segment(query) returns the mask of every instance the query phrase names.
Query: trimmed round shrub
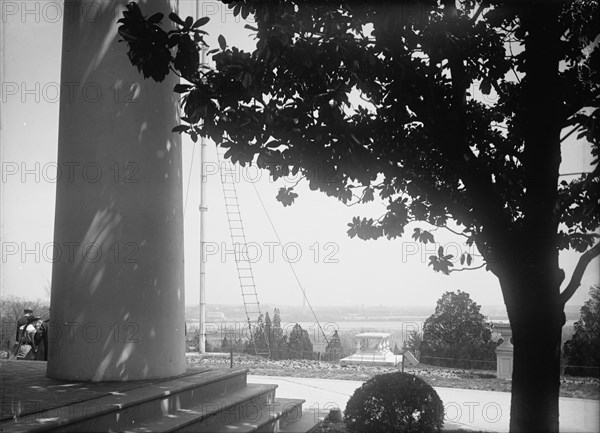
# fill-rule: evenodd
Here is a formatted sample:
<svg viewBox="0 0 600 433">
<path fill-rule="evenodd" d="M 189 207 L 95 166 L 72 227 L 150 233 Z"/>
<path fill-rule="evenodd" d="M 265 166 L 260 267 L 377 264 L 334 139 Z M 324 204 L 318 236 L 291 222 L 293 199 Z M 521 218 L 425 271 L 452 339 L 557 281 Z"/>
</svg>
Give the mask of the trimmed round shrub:
<svg viewBox="0 0 600 433">
<path fill-rule="evenodd" d="M 404 432 L 433 432 L 440 431 L 443 425 L 444 413 L 443 403 L 435 390 L 423 380 L 411 374 L 398 372 L 374 376 L 357 389 L 348 401 L 344 415 L 344 420 L 350 433 L 381 433 Z"/>
</svg>

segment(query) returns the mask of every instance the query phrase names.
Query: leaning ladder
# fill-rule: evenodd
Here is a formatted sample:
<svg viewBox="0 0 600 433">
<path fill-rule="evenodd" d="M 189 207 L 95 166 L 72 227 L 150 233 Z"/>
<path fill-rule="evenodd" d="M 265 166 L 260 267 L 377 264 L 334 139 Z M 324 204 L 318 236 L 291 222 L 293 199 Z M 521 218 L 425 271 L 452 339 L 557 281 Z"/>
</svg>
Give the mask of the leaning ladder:
<svg viewBox="0 0 600 433">
<path fill-rule="evenodd" d="M 256 326 L 261 326 L 261 321 L 253 323 L 251 317 L 255 320 L 261 316 L 260 304 L 258 299 L 251 262 L 248 256 L 247 244 L 238 199 L 236 185 L 236 172 L 232 163 L 224 158 L 219 148 L 217 151 L 221 181 L 229 227 L 240 286 L 251 340 L 254 344 L 256 355 L 271 357 L 269 341 L 263 326 L 261 334 L 264 338 L 264 344 L 258 345 L 254 339 Z"/>
</svg>

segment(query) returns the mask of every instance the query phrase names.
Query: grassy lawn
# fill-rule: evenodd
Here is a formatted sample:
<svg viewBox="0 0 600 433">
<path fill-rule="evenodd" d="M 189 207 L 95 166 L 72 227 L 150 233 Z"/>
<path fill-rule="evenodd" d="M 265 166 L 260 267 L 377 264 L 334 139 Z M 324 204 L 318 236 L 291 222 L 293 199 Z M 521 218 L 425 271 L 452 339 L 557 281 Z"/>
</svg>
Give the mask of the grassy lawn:
<svg viewBox="0 0 600 433">
<path fill-rule="evenodd" d="M 234 366 L 249 368 L 250 374 L 258 375 L 334 379 L 366 381 L 375 375 L 399 370 L 397 368 L 360 365 L 343 367 L 338 364 L 304 360 L 282 360 L 278 361 L 266 360 L 255 356 L 234 354 Z M 406 367 L 405 372 L 417 375 L 435 387 L 442 387 L 507 392 L 511 392 L 511 380 L 496 379 L 495 371 L 477 370 L 469 370 L 419 365 L 418 367 Z M 583 378 L 567 376 L 561 376 L 560 397 L 592 399 L 600 400 L 600 380 L 593 378 Z M 188 359 L 188 366 L 203 366 L 228 367 L 230 361 L 228 357 L 223 357 L 191 355 Z"/>
</svg>

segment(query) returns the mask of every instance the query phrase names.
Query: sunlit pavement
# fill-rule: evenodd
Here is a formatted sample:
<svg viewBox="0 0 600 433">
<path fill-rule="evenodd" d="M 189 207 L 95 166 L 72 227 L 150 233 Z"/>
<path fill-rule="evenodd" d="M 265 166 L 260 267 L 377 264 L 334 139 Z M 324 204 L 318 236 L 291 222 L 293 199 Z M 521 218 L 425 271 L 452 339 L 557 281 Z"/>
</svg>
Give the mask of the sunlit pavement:
<svg viewBox="0 0 600 433">
<path fill-rule="evenodd" d="M 446 416 L 445 428 L 457 428 L 499 432 L 509 432 L 510 393 L 437 387 L 435 388 L 444 404 Z M 248 383 L 278 384 L 277 395 L 284 398 L 289 397 L 302 398 L 306 400 L 304 407 L 315 412 L 315 417 L 325 415 L 333 408 L 344 410 L 348 400 L 353 393 L 363 382 L 358 381 L 288 377 L 263 376 L 248 375 Z M 560 432 L 600 432 L 600 402 L 596 400 L 559 398 Z"/>
</svg>

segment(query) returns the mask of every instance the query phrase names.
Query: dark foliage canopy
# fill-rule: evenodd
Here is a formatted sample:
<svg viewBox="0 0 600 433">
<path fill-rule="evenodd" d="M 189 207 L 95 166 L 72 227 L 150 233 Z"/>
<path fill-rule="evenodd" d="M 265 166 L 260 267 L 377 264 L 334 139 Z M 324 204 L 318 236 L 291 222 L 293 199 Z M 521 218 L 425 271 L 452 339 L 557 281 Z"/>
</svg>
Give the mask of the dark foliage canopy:
<svg viewBox="0 0 600 433">
<path fill-rule="evenodd" d="M 366 432 L 378 433 L 401 432 L 433 432 L 440 431 L 443 425 L 444 413 L 444 406 L 436 391 L 423 380 L 416 376 L 401 372 L 395 372 L 375 376 L 358 388 L 350 398 L 347 404 L 344 414 L 344 419 L 349 432 L 353 433 Z"/>
<path fill-rule="evenodd" d="M 596 285 L 590 289 L 590 298 L 581 309 L 581 315 L 579 320 L 575 324 L 575 333 L 572 339 L 564 343 L 564 352 L 567 362 L 570 366 L 565 369 L 565 373 L 575 375 L 600 377 L 600 286 Z"/>
<path fill-rule="evenodd" d="M 206 136 L 228 149 L 225 157 L 242 164 L 253 163 L 270 170 L 274 178 L 300 172 L 307 180 L 311 189 L 318 189 L 346 203 L 372 201 L 378 194 L 387 204 L 387 213 L 377 220 L 356 217 L 349 225 L 348 235 L 366 239 L 402 236 L 409 221 L 423 221 L 440 228 L 453 219 L 469 243 L 476 242 L 485 260 L 494 261 L 494 236 L 503 231 L 518 233 L 526 230 L 530 200 L 527 191 L 531 166 L 541 162 L 527 150 L 524 126 L 531 105 L 526 87 L 530 68 L 523 49 L 528 33 L 528 17 L 536 12 L 528 3 L 463 1 L 458 9 L 449 2 L 425 1 L 401 5 L 395 2 L 367 1 L 363 2 L 261 1 L 228 1 L 235 16 L 254 14 L 256 26 L 247 25 L 257 36 L 256 50 L 248 53 L 229 46 L 222 35 L 218 47 L 209 51 L 216 66 L 212 69 L 200 65 L 199 48 L 203 43 L 205 18 L 184 20 L 173 14 L 169 15 L 177 28 L 168 32 L 159 28 L 160 14 L 145 18 L 136 4 L 130 4 L 118 30 L 130 47 L 130 60 L 147 76 L 159 81 L 173 69 L 190 83 L 174 87 L 182 96 L 184 123 L 173 131 Z M 559 15 L 561 71 L 556 85 L 563 110 L 547 123 L 587 139 L 595 159 L 593 172 L 558 183 L 554 218 L 560 225 L 554 246 L 582 251 L 593 245 L 598 224 L 598 140 L 600 52 L 596 40 L 600 24 L 597 1 L 566 2 Z M 453 258 L 441 252 L 429 260 L 435 270 L 448 273 L 453 266 Z M 292 188 L 282 188 L 277 198 L 287 206 L 297 197 Z M 416 228 L 412 237 L 426 243 L 434 241 L 431 232 Z M 471 265 L 472 257 L 465 255 L 459 261 Z"/>
<path fill-rule="evenodd" d="M 494 361 L 496 356 L 494 351 L 496 344 L 492 339 L 491 327 L 485 322 L 485 318 L 480 312 L 480 307 L 470 297 L 468 293 L 460 291 L 454 292 L 447 292 L 439 299 L 434 313 L 425 322 L 423 330 L 423 341 L 420 346 L 421 352 L 421 361 L 430 364 L 457 367 L 471 367 L 489 369 L 495 369 L 494 362 L 476 362 L 480 361 Z"/>
<path fill-rule="evenodd" d="M 343 349 L 340 337 L 337 330 L 335 330 L 333 334 L 330 338 L 327 344 L 326 348 L 326 352 L 330 352 L 338 354 L 342 354 L 341 353 Z"/>
</svg>

